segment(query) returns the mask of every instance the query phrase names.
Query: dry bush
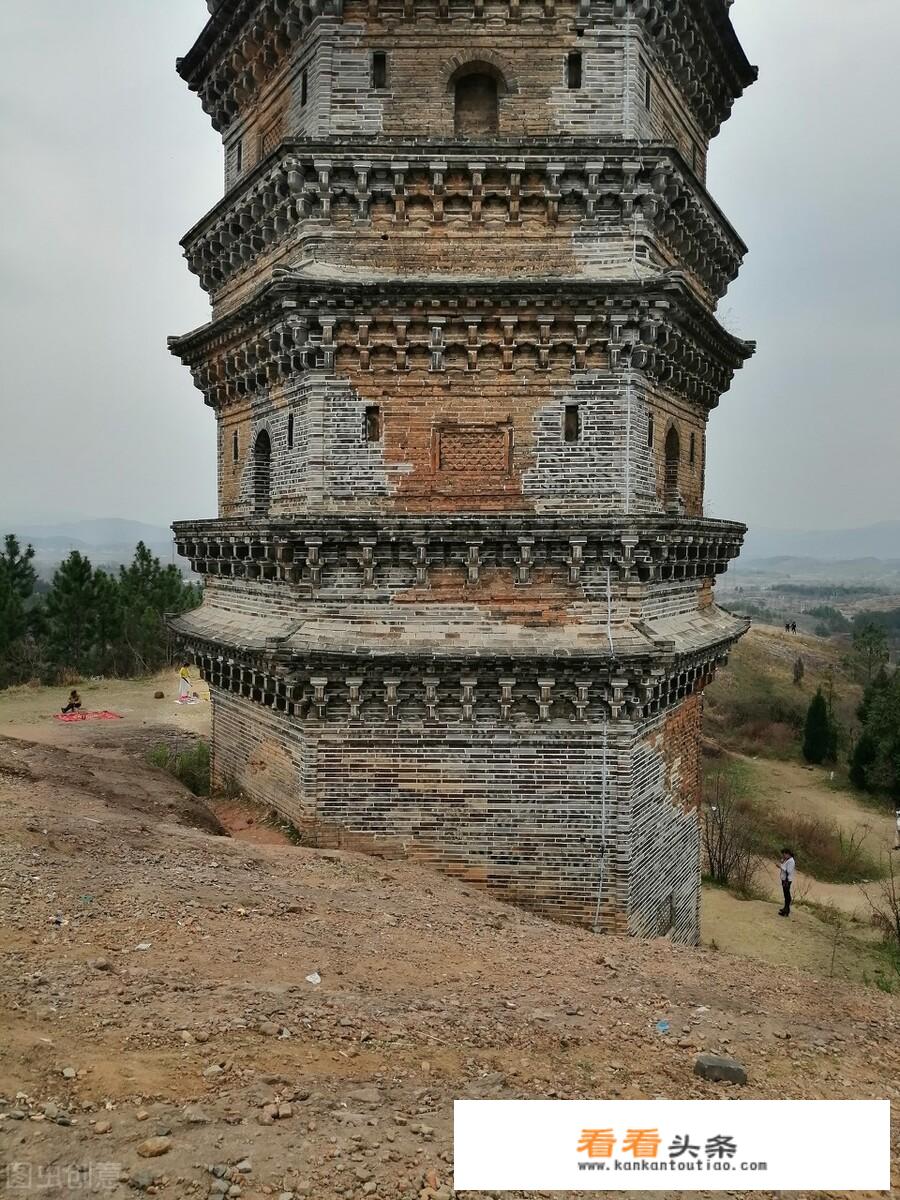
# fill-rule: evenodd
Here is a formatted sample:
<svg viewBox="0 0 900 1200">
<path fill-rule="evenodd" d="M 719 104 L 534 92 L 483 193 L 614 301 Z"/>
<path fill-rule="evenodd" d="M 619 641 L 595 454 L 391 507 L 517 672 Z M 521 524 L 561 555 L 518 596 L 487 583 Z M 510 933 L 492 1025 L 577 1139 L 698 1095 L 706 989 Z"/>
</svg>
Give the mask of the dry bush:
<svg viewBox="0 0 900 1200">
<path fill-rule="evenodd" d="M 792 847 L 801 871 L 821 881 L 856 884 L 879 878 L 882 873 L 880 865 L 865 850 L 865 841 L 871 826 L 861 824 L 849 833 L 833 822 L 811 815 L 780 811 L 774 804 L 757 801 L 754 796 L 755 778 L 753 771 L 737 760 L 723 758 L 707 773 L 703 838 L 710 879 L 715 879 L 720 861 L 734 855 L 736 839 L 745 844 L 755 859 L 778 860 L 783 846 Z"/>
<path fill-rule="evenodd" d="M 849 833 L 836 824 L 817 817 L 775 811 L 768 807 L 754 810 L 754 845 L 758 852 L 776 858 L 783 846 L 790 846 L 794 851 L 799 869 L 821 881 L 840 883 L 858 883 L 881 875 L 880 865 L 865 851 L 864 843 L 870 827 L 862 824 Z"/>
<path fill-rule="evenodd" d="M 876 887 L 871 887 L 862 889 L 872 912 L 872 922 L 882 933 L 886 942 L 896 954 L 900 957 L 900 867 L 895 856 L 886 855 L 880 884 Z"/>
<path fill-rule="evenodd" d="M 703 807 L 701 830 L 702 843 L 707 875 L 714 883 L 731 889 L 745 896 L 754 895 L 758 863 L 753 847 L 753 825 L 751 812 L 746 803 L 737 793 L 733 778 L 726 771 L 720 770 L 713 775 L 707 801 Z"/>
<path fill-rule="evenodd" d="M 871 909 L 873 925 L 880 931 L 884 942 L 884 966 L 875 973 L 875 984 L 883 991 L 893 995 L 900 986 L 900 865 L 895 856 L 888 854 L 884 863 L 883 878 L 878 886 L 862 889 Z"/>
</svg>

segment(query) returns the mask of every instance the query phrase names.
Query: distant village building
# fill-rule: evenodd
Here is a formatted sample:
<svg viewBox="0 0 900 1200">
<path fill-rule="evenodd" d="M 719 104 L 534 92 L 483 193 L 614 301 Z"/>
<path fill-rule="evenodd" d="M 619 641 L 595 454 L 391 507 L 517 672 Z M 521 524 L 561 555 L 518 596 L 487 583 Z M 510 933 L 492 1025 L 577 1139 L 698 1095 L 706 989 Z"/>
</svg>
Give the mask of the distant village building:
<svg viewBox="0 0 900 1200">
<path fill-rule="evenodd" d="M 708 145 L 755 74 L 739 44 L 723 0 L 218 0 L 196 44 L 177 66 L 225 142 L 225 197 L 184 238 L 185 257 L 212 299 L 212 323 L 171 341 L 217 419 L 220 518 L 176 525 L 180 551 L 206 580 L 203 606 L 173 624 L 212 690 L 214 775 L 289 818 L 307 844 L 413 858 L 558 919 L 608 931 L 698 940 L 701 694 L 746 624 L 714 606 L 713 581 L 739 553 L 744 526 L 703 518 L 707 418 L 754 346 L 729 335 L 713 315 L 746 250 L 704 188 Z"/>
</svg>

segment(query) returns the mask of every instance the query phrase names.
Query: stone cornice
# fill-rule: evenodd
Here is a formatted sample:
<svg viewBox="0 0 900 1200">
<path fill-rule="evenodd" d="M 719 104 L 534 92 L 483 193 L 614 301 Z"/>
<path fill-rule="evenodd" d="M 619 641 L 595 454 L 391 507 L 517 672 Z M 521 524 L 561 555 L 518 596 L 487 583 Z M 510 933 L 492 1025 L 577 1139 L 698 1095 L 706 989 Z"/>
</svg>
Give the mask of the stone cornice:
<svg viewBox="0 0 900 1200">
<path fill-rule="evenodd" d="M 621 18 L 630 13 L 641 22 L 708 135 L 715 136 L 729 115 L 736 100 L 757 78 L 757 69 L 748 62 L 730 20 L 730 0 L 613 0 L 614 15 Z"/>
<path fill-rule="evenodd" d="M 185 236 L 182 242 L 188 265 L 212 294 L 252 269 L 257 260 L 303 232 L 331 226 L 333 205 L 348 200 L 353 206 L 358 229 L 371 227 L 373 202 L 386 202 L 392 207 L 392 225 L 397 231 L 409 227 L 409 201 L 428 203 L 431 224 L 458 227 L 459 217 L 444 212 L 448 203 L 465 205 L 464 226 L 492 233 L 482 220 L 482 204 L 499 199 L 505 208 L 504 226 L 521 227 L 523 203 L 534 221 L 533 204 L 540 205 L 539 221 L 551 231 L 559 224 L 561 203 L 576 202 L 580 227 L 590 230 L 640 219 L 641 229 L 668 247 L 713 297 L 720 297 L 737 274 L 747 249 L 675 148 L 664 144 L 567 142 L 542 139 L 466 146 L 438 141 L 345 139 L 323 142 L 287 140 Z M 522 181 L 537 172 L 542 176 L 541 186 Z"/>
<path fill-rule="evenodd" d="M 198 95 L 215 128 L 220 131 L 228 127 L 241 108 L 276 71 L 282 67 L 313 24 L 322 17 L 342 20 L 344 0 L 224 0 L 218 6 L 192 49 L 176 62 L 178 72 Z"/>
<path fill-rule="evenodd" d="M 606 720 L 638 722 L 649 720 L 707 686 L 749 624 L 735 619 L 731 629 L 710 644 L 680 655 L 662 646 L 654 652 L 619 656 L 600 649 L 590 655 L 510 657 L 483 653 L 467 657 L 463 649 L 439 658 L 427 653 L 382 654 L 375 658 L 364 652 L 338 653 L 307 649 L 299 657 L 275 638 L 265 649 L 245 650 L 195 634 L 188 619 L 176 618 L 170 624 L 208 683 L 298 719 L 324 723 L 333 720 L 341 728 L 356 720 L 404 725 L 541 723 L 598 724 Z"/>
<path fill-rule="evenodd" d="M 215 578 L 279 582 L 301 587 L 308 596 L 337 587 L 373 595 L 384 589 L 383 574 L 390 567 L 397 589 L 396 567 L 405 575 L 399 587 L 429 588 L 433 569 L 457 568 L 464 573 L 467 585 L 476 588 L 486 571 L 507 569 L 518 585 L 530 585 L 535 573 L 552 570 L 577 590 L 587 570 L 609 570 L 616 583 L 629 585 L 707 579 L 723 573 L 740 552 L 746 530 L 741 524 L 686 518 L 606 518 L 593 515 L 548 518 L 537 514 L 485 516 L 408 516 L 388 513 L 368 516 L 336 514 L 250 521 L 226 520 L 178 523 L 173 526 L 179 553 L 189 559 L 195 572 Z"/>
<path fill-rule="evenodd" d="M 603 355 L 609 371 L 634 370 L 710 409 L 730 385 L 734 371 L 752 354 L 755 347 L 728 334 L 676 272 L 641 281 L 600 282 L 582 279 L 359 279 L 349 273 L 330 282 L 282 272 L 238 312 L 170 342 L 170 348 L 190 369 L 208 404 L 218 406 L 306 376 L 335 376 L 337 353 L 348 354 L 358 370 L 372 370 L 372 328 L 377 321 L 386 333 L 376 348 L 391 356 L 392 369 L 405 371 L 412 350 L 428 353 L 431 371 L 447 371 L 446 357 L 454 353 L 468 371 L 477 370 L 479 349 L 489 344 L 499 352 L 504 370 L 519 370 L 517 355 L 526 354 L 537 370 L 549 365 L 551 353 L 571 352 L 574 369 L 584 369 L 593 348 Z"/>
</svg>

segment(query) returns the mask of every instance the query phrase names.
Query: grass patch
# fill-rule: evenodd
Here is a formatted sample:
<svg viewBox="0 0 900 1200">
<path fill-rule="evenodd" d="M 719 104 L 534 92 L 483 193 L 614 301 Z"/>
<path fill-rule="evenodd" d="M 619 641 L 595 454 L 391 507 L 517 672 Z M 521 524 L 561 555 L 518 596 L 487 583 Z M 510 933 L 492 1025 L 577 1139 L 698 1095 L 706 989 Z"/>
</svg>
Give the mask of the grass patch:
<svg viewBox="0 0 900 1200">
<path fill-rule="evenodd" d="M 162 742 L 156 746 L 147 754 L 147 760 L 150 765 L 166 770 L 197 796 L 208 796 L 210 792 L 210 752 L 208 744 L 201 739 L 185 750 L 176 750 Z"/>
<path fill-rule="evenodd" d="M 773 662 L 763 660 L 754 649 L 741 655 L 738 650 L 733 655 L 729 671 L 730 678 L 717 688 L 715 684 L 709 687 L 706 717 L 708 730 L 720 744 L 747 754 L 783 758 L 796 756 L 809 700 L 806 690 L 795 687 L 788 677 L 789 664 L 783 664 L 780 671 Z"/>
<path fill-rule="evenodd" d="M 838 927 L 843 928 L 858 927 L 867 929 L 867 924 L 856 915 L 844 912 L 831 903 L 817 901 L 805 898 L 794 900 L 794 907 L 807 909 L 813 914 L 824 924 L 832 928 Z"/>
<path fill-rule="evenodd" d="M 706 888 L 715 889 L 729 894 L 739 901 L 747 902 L 754 901 L 768 901 L 770 898 L 766 892 L 752 881 L 725 885 L 712 878 L 708 873 L 703 873 L 701 883 Z"/>
<path fill-rule="evenodd" d="M 847 671 L 840 648 L 825 640 L 816 641 L 807 637 L 783 638 L 776 632 L 753 630 L 738 644 L 730 657 L 728 667 L 706 691 L 705 721 L 707 734 L 721 746 L 747 755 L 799 761 L 803 727 L 810 700 L 820 684 L 828 691 L 828 671 L 832 673 L 834 685 L 834 715 L 841 729 L 847 731 L 856 724 L 856 708 L 863 694 L 859 684 Z M 793 668 L 798 656 L 804 659 L 805 674 L 800 687 L 794 683 Z"/>
<path fill-rule="evenodd" d="M 878 948 L 878 957 L 873 965 L 872 976 L 864 975 L 864 982 L 873 985 L 883 992 L 891 995 L 900 994 L 900 949 L 890 944 L 884 944 Z"/>
<path fill-rule="evenodd" d="M 301 846 L 305 845 L 303 836 L 293 823 L 286 818 L 282 817 L 276 810 L 272 809 L 268 815 L 269 824 L 283 833 L 291 843 L 297 846 Z"/>
</svg>

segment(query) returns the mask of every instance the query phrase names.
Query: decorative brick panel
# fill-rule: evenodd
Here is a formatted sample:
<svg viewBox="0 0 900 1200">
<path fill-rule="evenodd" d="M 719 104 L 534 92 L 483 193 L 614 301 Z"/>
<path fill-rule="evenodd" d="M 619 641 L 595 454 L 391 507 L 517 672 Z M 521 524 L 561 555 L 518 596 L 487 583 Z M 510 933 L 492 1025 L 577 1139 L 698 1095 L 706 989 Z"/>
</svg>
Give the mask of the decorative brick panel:
<svg viewBox="0 0 900 1200">
<path fill-rule="evenodd" d="M 510 457 L 511 443 L 510 430 L 506 428 L 451 427 L 441 429 L 438 433 L 438 466 L 441 471 L 468 474 L 508 474 L 511 466 Z"/>
</svg>

